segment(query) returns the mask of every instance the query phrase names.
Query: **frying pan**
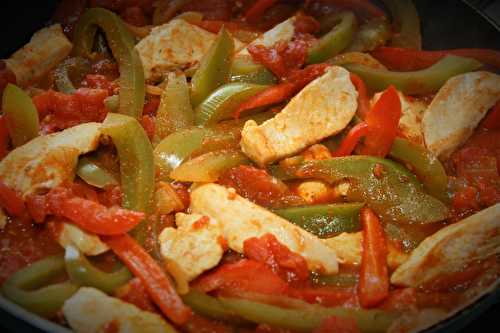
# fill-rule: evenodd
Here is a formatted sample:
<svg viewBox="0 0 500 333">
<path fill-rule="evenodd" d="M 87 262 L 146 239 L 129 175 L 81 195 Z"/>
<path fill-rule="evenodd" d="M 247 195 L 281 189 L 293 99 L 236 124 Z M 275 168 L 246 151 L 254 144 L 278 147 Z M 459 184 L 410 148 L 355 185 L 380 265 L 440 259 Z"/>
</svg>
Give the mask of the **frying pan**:
<svg viewBox="0 0 500 333">
<path fill-rule="evenodd" d="M 500 28 L 499 24 L 481 14 L 463 1 L 455 0 L 417 0 L 416 5 L 422 22 L 423 47 L 427 50 L 471 47 L 500 49 Z M 42 27 L 50 18 L 57 4 L 58 0 L 50 0 L 26 2 L 3 0 L 0 12 L 0 33 L 1 37 L 0 58 L 5 58 L 26 43 L 34 32 Z M 428 329 L 425 333 L 457 332 L 461 330 L 472 331 L 479 331 L 487 325 L 494 328 L 500 314 L 500 288 L 497 288 L 454 316 Z M 69 330 L 34 315 L 0 297 L 0 332 L 34 332 L 69 333 Z"/>
</svg>

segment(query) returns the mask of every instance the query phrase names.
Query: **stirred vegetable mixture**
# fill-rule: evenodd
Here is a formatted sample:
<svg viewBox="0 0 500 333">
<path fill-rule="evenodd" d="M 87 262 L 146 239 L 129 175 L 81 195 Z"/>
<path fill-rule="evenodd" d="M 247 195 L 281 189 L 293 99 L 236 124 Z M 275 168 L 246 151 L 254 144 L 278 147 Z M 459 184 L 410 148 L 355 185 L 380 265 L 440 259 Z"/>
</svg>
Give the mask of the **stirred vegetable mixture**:
<svg viewBox="0 0 500 333">
<path fill-rule="evenodd" d="M 0 284 L 3 297 L 32 312 L 81 333 L 110 332 L 416 332 L 445 319 L 498 286 L 500 279 L 500 80 L 500 51 L 484 49 L 422 50 L 419 17 L 412 0 L 385 0 L 382 8 L 367 0 L 245 1 L 136 0 L 62 0 L 49 26 L 35 33 L 28 44 L 0 63 Z"/>
</svg>

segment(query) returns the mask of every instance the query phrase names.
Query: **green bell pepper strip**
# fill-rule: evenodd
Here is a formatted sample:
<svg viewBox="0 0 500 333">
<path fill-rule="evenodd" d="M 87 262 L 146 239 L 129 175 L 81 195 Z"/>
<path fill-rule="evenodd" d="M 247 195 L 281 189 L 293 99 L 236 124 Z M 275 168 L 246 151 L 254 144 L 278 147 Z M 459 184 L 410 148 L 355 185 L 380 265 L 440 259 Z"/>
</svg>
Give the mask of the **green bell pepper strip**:
<svg viewBox="0 0 500 333">
<path fill-rule="evenodd" d="M 76 172 L 77 175 L 88 184 L 102 189 L 110 185 L 115 185 L 119 183 L 112 173 L 100 166 L 94 161 L 87 157 L 81 157 L 77 165 Z"/>
<path fill-rule="evenodd" d="M 202 59 L 199 67 L 192 78 L 191 83 L 191 101 L 193 106 L 196 107 L 202 102 L 215 90 L 222 85 L 228 82 L 230 77 L 231 62 L 234 54 L 234 40 L 224 28 L 222 28 L 209 50 Z"/>
<path fill-rule="evenodd" d="M 274 175 L 280 177 L 284 176 L 289 179 L 296 178 L 316 178 L 331 183 L 348 180 L 350 185 L 347 195 L 348 200 L 354 202 L 364 202 L 378 214 L 385 222 L 406 223 L 431 223 L 444 220 L 449 216 L 448 208 L 440 201 L 424 192 L 423 187 L 414 174 L 398 163 L 385 159 L 368 156 L 348 156 L 318 161 L 300 162 L 300 158 L 295 165 L 288 163 L 272 170 Z"/>
<path fill-rule="evenodd" d="M 307 61 L 308 64 L 320 63 L 336 55 L 349 46 L 353 38 L 354 32 L 356 25 L 356 19 L 353 13 L 349 12 L 343 12 L 338 15 L 339 23 L 329 32 L 323 36 L 309 49 Z"/>
<path fill-rule="evenodd" d="M 243 56 L 238 56 L 233 59 L 231 70 L 231 75 L 230 82 L 237 82 L 259 84 L 267 85 L 276 84 L 278 81 L 274 74 L 262 65 L 258 64 L 253 61 L 251 57 Z"/>
<path fill-rule="evenodd" d="M 189 88 L 186 78 L 183 73 L 179 75 L 173 74 L 168 76 L 168 82 L 162 94 L 160 104 L 158 108 L 155 125 L 155 135 L 154 142 L 158 142 L 160 141 L 170 134 L 188 127 L 194 125 L 194 112 L 192 108 L 190 99 Z"/>
<path fill-rule="evenodd" d="M 449 198 L 447 193 L 448 183 L 448 178 L 444 168 L 438 158 L 434 156 L 424 147 L 420 145 L 412 143 L 407 140 L 400 138 L 396 138 L 393 143 L 389 156 L 407 165 L 410 165 L 412 170 L 422 182 L 427 192 L 437 198 L 444 202 L 448 202 Z"/>
<path fill-rule="evenodd" d="M 91 67 L 89 61 L 81 57 L 73 57 L 65 60 L 58 65 L 54 71 L 54 82 L 56 86 L 58 91 L 68 94 L 73 94 L 76 90 L 73 84 L 71 78 L 72 75 L 78 74 L 78 83 L 82 80 L 85 74 L 89 72 Z"/>
<path fill-rule="evenodd" d="M 241 103 L 267 88 L 267 85 L 262 85 L 243 83 L 230 83 L 222 86 L 216 90 L 201 103 L 195 110 L 196 120 L 196 124 L 205 126 L 214 124 L 222 120 L 229 119 Z"/>
<path fill-rule="evenodd" d="M 313 305 L 307 305 L 301 309 L 290 309 L 243 299 L 218 297 L 219 301 L 224 307 L 245 319 L 258 324 L 267 324 L 271 326 L 283 328 L 301 332 L 311 332 L 321 324 L 323 320 L 329 317 L 334 316 L 354 319 L 361 332 L 366 333 L 371 333 L 386 332 L 389 327 L 398 316 L 398 314 L 386 311 L 373 309 L 373 310 L 339 307 L 333 307 L 329 308 Z"/>
<path fill-rule="evenodd" d="M 222 174 L 227 170 L 233 167 L 243 164 L 249 164 L 250 160 L 242 153 L 236 150 L 220 150 L 206 153 L 183 163 L 172 171 L 169 176 L 171 179 L 184 182 L 216 182 Z"/>
<path fill-rule="evenodd" d="M 30 97 L 24 90 L 10 83 L 5 88 L 3 94 L 2 109 L 6 119 L 7 130 L 8 130 L 12 143 L 16 147 L 21 146 L 39 135 L 39 118 L 37 110 Z"/>
<path fill-rule="evenodd" d="M 61 309 L 65 301 L 73 295 L 78 290 L 78 286 L 69 282 L 65 282 L 43 286 L 52 280 L 65 274 L 65 265 L 63 255 L 57 255 L 44 258 L 14 273 L 2 286 L 2 293 L 8 299 L 24 308 L 41 316 L 48 317 L 52 316 Z"/>
<path fill-rule="evenodd" d="M 113 95 L 104 99 L 104 103 L 105 107 L 112 111 L 110 112 L 116 113 L 118 112 L 119 106 L 119 96 L 117 95 Z"/>
<path fill-rule="evenodd" d="M 137 52 L 134 48 L 135 40 L 128 30 L 119 16 L 108 10 L 101 8 L 91 8 L 86 11 L 80 19 L 74 34 L 74 53 L 79 56 L 89 57 L 92 52 L 96 32 L 98 27 L 103 30 L 114 57 L 118 63 L 120 72 L 119 113 L 125 114 L 137 118 L 141 117 L 145 96 L 145 85 L 144 74 L 141 60 Z"/>
<path fill-rule="evenodd" d="M 422 39 L 420 29 L 420 22 L 417 10 L 412 0 L 381 0 L 388 8 L 391 13 L 393 22 L 395 26 L 397 33 L 392 36 L 391 44 L 392 46 L 421 50 Z"/>
<path fill-rule="evenodd" d="M 190 291 L 186 294 L 181 296 L 183 302 L 197 313 L 199 314 L 213 319 L 227 321 L 225 322 L 240 323 L 244 320 L 238 318 L 237 316 L 221 304 L 221 302 L 215 297 L 210 296 L 204 293 L 198 291 L 194 289 L 190 289 Z"/>
<path fill-rule="evenodd" d="M 359 221 L 359 211 L 365 205 L 362 203 L 338 203 L 336 204 L 326 204 L 297 207 L 292 207 L 274 210 L 276 214 L 299 226 L 309 232 L 321 238 L 328 238 L 343 232 L 354 232 L 362 230 Z"/>
<path fill-rule="evenodd" d="M 423 95 L 436 92 L 449 79 L 454 76 L 479 69 L 483 65 L 474 59 L 449 55 L 444 58 L 432 66 L 423 70 L 408 72 L 395 72 L 387 70 L 375 69 L 359 64 L 347 64 L 343 66 L 350 71 L 360 76 L 369 88 L 376 91 L 381 91 L 392 85 L 405 94 L 410 95 Z"/>
<path fill-rule="evenodd" d="M 122 206 L 127 209 L 148 213 L 151 206 L 154 189 L 154 180 L 155 176 L 153 150 L 150 142 L 144 130 L 138 121 L 132 117 L 120 114 L 109 113 L 103 123 L 102 130 L 103 134 L 110 136 L 117 150 L 120 162 L 120 174 L 121 186 L 123 193 L 123 202 Z M 143 222 L 134 229 L 134 234 L 139 242 L 143 241 L 145 226 Z"/>
<path fill-rule="evenodd" d="M 391 36 L 391 28 L 385 17 L 377 17 L 367 22 L 360 27 L 358 31 L 354 36 L 352 42 L 345 52 L 364 52 L 371 51 L 375 49 L 380 46 L 384 45 Z"/>
<path fill-rule="evenodd" d="M 115 272 L 109 273 L 104 272 L 92 265 L 78 249 L 72 246 L 66 246 L 65 261 L 66 269 L 71 281 L 76 284 L 82 286 L 87 286 L 96 288 L 108 294 L 112 294 L 117 288 L 125 284 L 133 277 L 129 270 L 124 266 L 123 266 Z"/>
</svg>

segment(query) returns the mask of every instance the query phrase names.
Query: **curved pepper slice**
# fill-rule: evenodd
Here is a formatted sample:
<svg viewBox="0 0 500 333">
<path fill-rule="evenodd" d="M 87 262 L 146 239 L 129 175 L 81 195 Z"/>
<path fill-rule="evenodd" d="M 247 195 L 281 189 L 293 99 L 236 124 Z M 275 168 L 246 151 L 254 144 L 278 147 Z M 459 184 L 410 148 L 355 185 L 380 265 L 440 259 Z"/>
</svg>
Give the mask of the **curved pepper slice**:
<svg viewBox="0 0 500 333">
<path fill-rule="evenodd" d="M 391 45 L 401 47 L 420 50 L 421 49 L 422 39 L 420 29 L 420 22 L 417 10 L 412 0 L 381 0 L 390 10 L 393 20 L 393 24 L 397 32 L 391 39 Z"/>
<path fill-rule="evenodd" d="M 191 80 L 191 101 L 193 106 L 196 107 L 202 102 L 216 89 L 229 81 L 231 66 L 234 50 L 234 40 L 223 27 L 220 31 L 216 39 L 208 51 L 201 60 L 200 65 Z"/>
<path fill-rule="evenodd" d="M 89 57 L 91 53 L 98 26 L 104 31 L 106 38 L 114 56 L 119 65 L 120 77 L 120 89 L 119 112 L 137 118 L 141 117 L 145 96 L 145 85 L 144 74 L 141 61 L 137 52 L 134 48 L 135 41 L 133 37 L 124 25 L 120 17 L 108 10 L 101 8 L 90 8 L 82 16 L 76 28 L 74 36 L 74 53 L 79 56 Z"/>
<path fill-rule="evenodd" d="M 345 68 L 361 77 L 370 88 L 376 91 L 380 91 L 385 89 L 392 84 L 400 91 L 408 95 L 423 95 L 436 92 L 448 79 L 454 76 L 479 69 L 482 65 L 474 59 L 460 57 L 449 55 L 444 58 L 432 66 L 424 70 L 408 72 L 396 72 L 385 70 L 375 69 L 359 64 L 348 64 L 344 65 Z"/>
<path fill-rule="evenodd" d="M 71 281 L 77 285 L 94 287 L 108 294 L 112 293 L 119 287 L 123 285 L 131 279 L 132 275 L 126 267 L 123 267 L 115 272 L 109 273 L 104 272 L 92 265 L 78 249 L 72 246 L 67 246 L 65 253 L 65 261 L 66 269 Z"/>
<path fill-rule="evenodd" d="M 37 110 L 28 94 L 18 87 L 10 83 L 8 83 L 4 91 L 2 103 L 2 108 L 6 121 L 7 128 L 14 147 L 17 147 L 22 145 L 39 135 L 39 119 Z"/>
<path fill-rule="evenodd" d="M 285 179 L 302 178 L 318 178 L 330 183 L 333 183 L 348 179 L 350 184 L 347 196 L 350 202 L 364 202 L 376 212 L 384 222 L 407 223 L 430 223 L 445 220 L 448 216 L 448 208 L 438 200 L 423 192 L 423 186 L 417 179 L 415 175 L 399 164 L 386 159 L 368 156 L 349 156 L 317 161 L 303 162 L 299 159 L 293 163 L 282 164 L 276 169 L 272 170 L 275 175 Z"/>
<path fill-rule="evenodd" d="M 298 207 L 292 207 L 274 210 L 276 214 L 299 226 L 309 232 L 321 238 L 327 238 L 332 237 L 339 233 L 346 232 L 355 232 L 361 230 L 361 226 L 359 222 L 359 211 L 365 205 L 362 203 L 340 203 L 336 204 L 327 204 Z"/>
<path fill-rule="evenodd" d="M 117 185 L 118 183 L 113 174 L 107 170 L 100 166 L 88 157 L 82 157 L 79 161 L 76 170 L 76 174 L 81 178 L 88 184 L 102 189 L 110 185 Z"/>
<path fill-rule="evenodd" d="M 339 23 L 329 32 L 320 38 L 309 50 L 307 61 L 308 64 L 319 63 L 324 61 L 336 55 L 349 46 L 353 38 L 354 31 L 356 24 L 356 17 L 350 12 L 343 12 L 338 15 Z"/>
<path fill-rule="evenodd" d="M 70 298 L 78 290 L 78 286 L 69 282 L 63 282 L 42 287 L 55 278 L 63 276 L 65 272 L 65 265 L 63 255 L 57 255 L 44 258 L 20 270 L 11 276 L 2 286 L 2 292 L 5 297 L 24 308 L 41 316 L 50 317 L 60 310 L 66 300 Z"/>
</svg>

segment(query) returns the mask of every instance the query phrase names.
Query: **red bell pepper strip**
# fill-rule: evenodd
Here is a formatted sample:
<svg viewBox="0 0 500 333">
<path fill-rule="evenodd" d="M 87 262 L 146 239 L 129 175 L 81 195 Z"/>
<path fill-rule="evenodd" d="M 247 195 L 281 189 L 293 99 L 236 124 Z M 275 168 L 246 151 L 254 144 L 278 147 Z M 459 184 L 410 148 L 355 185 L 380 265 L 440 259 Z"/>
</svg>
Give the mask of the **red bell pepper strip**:
<svg viewBox="0 0 500 333">
<path fill-rule="evenodd" d="M 25 205 L 23 199 L 12 189 L 6 185 L 0 180 L 0 206 L 6 210 L 8 214 L 12 216 L 19 217 L 23 216 L 26 212 Z"/>
<path fill-rule="evenodd" d="M 485 49 L 472 48 L 468 49 L 459 49 L 432 51 L 422 51 L 410 49 L 390 47 L 381 47 L 371 52 L 372 56 L 378 60 L 391 70 L 404 71 L 412 71 L 427 68 L 433 65 L 448 55 L 453 55 L 477 59 L 478 61 L 496 68 L 500 68 L 500 51 Z"/>
<path fill-rule="evenodd" d="M 364 119 L 367 113 L 369 112 L 370 108 L 370 104 L 366 86 L 363 80 L 357 75 L 351 72 L 350 77 L 351 81 L 355 87 L 358 93 L 358 99 L 357 97 L 358 107 L 357 114 L 362 118 Z"/>
<path fill-rule="evenodd" d="M 487 129 L 492 130 L 496 130 L 500 129 L 500 100 L 499 100 L 481 123 L 481 127 Z"/>
<path fill-rule="evenodd" d="M 257 21 L 263 15 L 265 11 L 274 5 L 277 1 L 278 0 L 258 0 L 245 12 L 244 16 L 247 22 L 253 23 Z"/>
<path fill-rule="evenodd" d="M 359 141 L 369 133 L 369 129 L 368 125 L 364 122 L 363 122 L 356 125 L 350 130 L 346 136 L 342 141 L 339 147 L 335 151 L 331 153 L 333 157 L 338 157 L 351 155 Z"/>
<path fill-rule="evenodd" d="M 5 117 L 3 116 L 4 115 L 0 116 L 0 160 L 4 158 L 7 154 L 8 153 L 9 141 L 9 133 L 8 131 Z"/>
<path fill-rule="evenodd" d="M 378 218 L 372 210 L 365 207 L 360 211 L 360 217 L 363 228 L 362 255 L 361 262 L 360 275 L 358 287 L 358 295 L 360 303 L 363 307 L 374 307 L 389 296 L 389 278 L 387 264 L 387 246 L 383 229 Z"/>
<path fill-rule="evenodd" d="M 402 111 L 401 110 L 401 102 L 396 89 L 391 85 L 382 95 L 371 110 L 366 114 L 365 121 L 370 129 L 365 139 L 364 146 L 361 152 L 362 154 L 375 156 L 384 157 L 389 153 L 393 142 L 397 134 L 398 126 Z"/>
<path fill-rule="evenodd" d="M 184 304 L 167 277 L 156 261 L 129 235 L 125 234 L 124 235 L 109 237 L 103 237 L 103 240 L 124 263 L 136 277 L 140 279 L 145 287 L 147 292 L 157 306 L 161 309 L 162 313 L 176 324 L 181 325 L 187 322 L 192 314 L 191 310 Z"/>
<path fill-rule="evenodd" d="M 296 89 L 294 84 L 290 83 L 283 83 L 278 85 L 272 86 L 253 96 L 249 99 L 243 102 L 237 109 L 234 113 L 234 117 L 238 119 L 242 112 L 264 106 L 267 106 L 279 103 L 291 97 L 294 93 Z"/>
<path fill-rule="evenodd" d="M 83 229 L 98 235 L 116 235 L 123 234 L 131 230 L 145 218 L 145 214 L 141 212 L 137 212 L 121 208 L 117 206 L 109 208 L 97 202 L 75 196 L 70 190 L 62 188 L 57 188 L 48 193 L 49 207 L 50 213 L 59 216 L 64 217 Z"/>
</svg>

